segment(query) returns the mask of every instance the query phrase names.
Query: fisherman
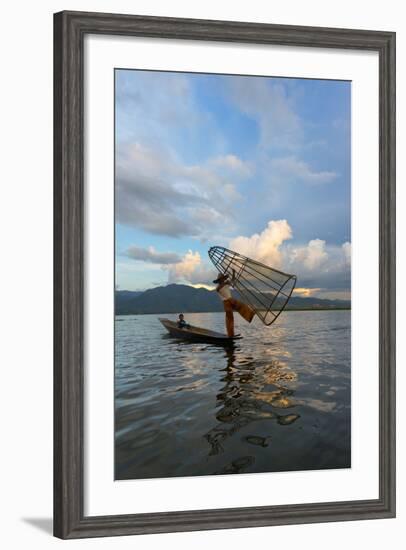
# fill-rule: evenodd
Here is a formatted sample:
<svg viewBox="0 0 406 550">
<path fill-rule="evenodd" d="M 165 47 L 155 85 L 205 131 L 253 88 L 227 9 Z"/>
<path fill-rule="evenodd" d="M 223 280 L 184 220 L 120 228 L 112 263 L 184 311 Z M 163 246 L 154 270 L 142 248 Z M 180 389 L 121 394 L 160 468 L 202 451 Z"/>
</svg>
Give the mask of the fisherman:
<svg viewBox="0 0 406 550">
<path fill-rule="evenodd" d="M 182 313 L 180 313 L 178 317 L 178 322 L 177 324 L 178 328 L 189 328 L 190 324 L 189 326 L 184 319 L 184 314 Z"/>
<path fill-rule="evenodd" d="M 231 281 L 228 274 L 226 275 L 219 273 L 218 277 L 212 282 L 217 285 L 216 290 L 221 300 L 222 300 L 225 313 L 225 321 L 227 333 L 229 337 L 234 337 L 234 317 L 233 312 L 236 311 L 250 324 L 256 312 L 249 306 L 232 297 L 231 291 L 231 287 L 234 286 L 235 280 L 235 272 L 233 269 Z"/>
</svg>

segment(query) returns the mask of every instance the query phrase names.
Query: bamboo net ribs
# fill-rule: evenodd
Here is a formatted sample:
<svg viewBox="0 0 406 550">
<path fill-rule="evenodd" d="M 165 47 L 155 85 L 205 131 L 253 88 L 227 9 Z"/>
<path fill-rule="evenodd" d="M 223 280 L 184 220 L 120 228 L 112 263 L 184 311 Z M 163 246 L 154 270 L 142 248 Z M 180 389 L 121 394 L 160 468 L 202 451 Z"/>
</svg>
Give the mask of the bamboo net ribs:
<svg viewBox="0 0 406 550">
<path fill-rule="evenodd" d="M 211 260 L 220 273 L 229 276 L 230 280 L 245 302 L 251 306 L 265 325 L 271 325 L 283 310 L 290 299 L 296 283 L 296 276 L 282 272 L 228 249 L 216 246 L 210 248 L 208 253 Z"/>
</svg>

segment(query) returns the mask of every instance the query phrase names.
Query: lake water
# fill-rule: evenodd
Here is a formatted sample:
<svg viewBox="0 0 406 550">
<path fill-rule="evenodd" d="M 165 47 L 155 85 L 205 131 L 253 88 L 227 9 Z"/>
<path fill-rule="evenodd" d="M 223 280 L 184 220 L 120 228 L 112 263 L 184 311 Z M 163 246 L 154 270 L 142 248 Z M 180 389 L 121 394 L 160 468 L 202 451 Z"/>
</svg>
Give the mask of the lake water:
<svg viewBox="0 0 406 550">
<path fill-rule="evenodd" d="M 249 325 L 236 315 L 236 330 L 244 337 L 229 349 L 208 344 L 183 342 L 169 337 L 157 317 L 177 318 L 171 314 L 116 316 L 115 383 L 115 479 L 125 479 L 337 468 L 350 467 L 351 381 L 350 347 L 351 311 L 285 311 L 271 327 L 265 327 L 257 318 Z M 191 324 L 224 332 L 224 313 L 219 313 L 186 314 L 186 320 Z"/>
</svg>

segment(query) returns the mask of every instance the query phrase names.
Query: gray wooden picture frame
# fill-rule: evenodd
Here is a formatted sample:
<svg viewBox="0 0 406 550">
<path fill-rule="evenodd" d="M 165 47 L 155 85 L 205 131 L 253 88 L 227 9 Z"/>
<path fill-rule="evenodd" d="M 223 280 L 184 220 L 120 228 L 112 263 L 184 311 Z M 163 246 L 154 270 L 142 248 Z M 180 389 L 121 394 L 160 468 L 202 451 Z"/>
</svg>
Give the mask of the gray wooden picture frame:
<svg viewBox="0 0 406 550">
<path fill-rule="evenodd" d="M 246 527 L 395 517 L 395 33 L 374 31 L 292 26 L 95 13 L 61 12 L 54 15 L 54 535 L 62 539 Z M 85 517 L 83 507 L 84 483 L 83 461 L 84 439 L 83 352 L 85 344 L 83 334 L 83 246 L 84 224 L 83 191 L 83 44 L 85 34 L 99 34 L 230 42 L 270 44 L 374 51 L 379 53 L 379 106 L 380 114 L 379 235 L 380 259 L 379 320 L 380 326 L 379 361 L 379 499 L 371 500 L 172 512 Z"/>
</svg>

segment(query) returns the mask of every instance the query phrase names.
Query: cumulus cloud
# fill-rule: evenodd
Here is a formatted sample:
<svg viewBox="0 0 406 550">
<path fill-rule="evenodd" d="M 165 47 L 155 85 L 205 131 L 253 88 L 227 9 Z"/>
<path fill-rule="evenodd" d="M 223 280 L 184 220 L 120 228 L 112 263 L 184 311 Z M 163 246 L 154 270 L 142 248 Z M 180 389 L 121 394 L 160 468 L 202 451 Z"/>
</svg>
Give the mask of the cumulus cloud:
<svg viewBox="0 0 406 550">
<path fill-rule="evenodd" d="M 201 264 L 201 258 L 199 252 L 194 252 L 190 249 L 181 260 L 169 268 L 169 281 L 172 282 L 182 280 L 190 280 L 191 276 L 195 271 Z"/>
<path fill-rule="evenodd" d="M 252 205 L 255 199 L 255 216 L 262 220 L 268 219 L 270 203 L 275 211 L 291 216 L 293 192 L 297 193 L 298 183 L 317 186 L 335 182 L 341 172 L 336 165 L 322 169 L 305 155 L 305 150 L 324 138 L 324 134 L 309 132 L 306 120 L 301 118 L 302 104 L 296 101 L 298 94 L 297 85 L 288 80 L 253 77 L 209 77 L 203 85 L 220 95 L 234 112 L 246 115 L 240 118 L 244 121 L 249 118 L 250 133 L 248 143 L 259 135 L 259 141 L 243 151 L 249 161 L 236 155 L 232 144 L 238 147 L 242 144 L 234 141 L 232 134 L 235 125 L 230 126 L 196 93 L 200 77 L 176 73 L 141 71 L 116 71 L 116 152 L 116 209 L 118 222 L 150 233 L 178 238 L 188 236 L 199 238 L 202 242 L 220 234 L 227 239 L 234 234 L 239 234 L 239 217 L 244 199 Z M 248 196 L 246 182 L 255 174 L 255 186 Z M 313 211 L 317 207 L 309 200 L 306 205 L 307 211 Z"/>
<path fill-rule="evenodd" d="M 280 270 L 297 275 L 301 290 L 309 292 L 313 289 L 349 289 L 351 281 L 350 260 L 350 243 L 346 242 L 341 246 L 327 245 L 325 241 L 316 238 L 303 245 L 293 245 L 288 242 L 292 237 L 292 229 L 286 220 L 269 221 L 267 226 L 262 232 L 249 237 L 240 236 L 230 241 L 229 247 L 233 250 Z"/>
<path fill-rule="evenodd" d="M 350 265 L 351 251 L 351 244 L 347 241 L 340 246 L 334 245 L 329 245 L 322 239 L 312 239 L 307 244 L 295 245 L 289 242 L 292 238 L 292 229 L 286 220 L 270 220 L 263 231 L 249 236 L 239 236 L 229 241 L 229 248 L 260 262 L 285 272 L 295 274 L 298 278 L 298 286 L 294 293 L 304 296 L 322 295 L 323 292 L 330 292 L 328 296 L 333 297 L 332 291 L 336 292 L 334 296 L 348 297 L 351 285 L 351 269 Z M 135 260 L 147 262 L 158 265 L 168 273 L 168 283 L 182 283 L 197 286 L 210 286 L 216 274 L 216 270 L 205 255 L 204 259 L 198 251 L 189 250 L 182 256 L 172 252 L 159 252 L 152 247 L 144 248 L 133 246 L 127 249 L 125 255 Z"/>
<path fill-rule="evenodd" d="M 179 282 L 185 282 L 197 285 L 207 285 L 213 280 L 216 272 L 213 267 L 207 264 L 207 261 L 203 262 L 199 252 L 194 252 L 190 249 L 180 261 L 168 267 L 168 282 L 172 283 Z"/>
<path fill-rule="evenodd" d="M 349 242 L 345 242 L 342 246 L 343 251 L 346 264 L 350 265 L 351 261 L 351 243 Z"/>
<path fill-rule="evenodd" d="M 316 269 L 320 269 L 323 264 L 328 261 L 328 254 L 326 251 L 326 241 L 319 239 L 315 239 L 308 242 L 307 246 L 294 248 L 291 251 L 289 259 L 289 263 L 293 265 L 295 264 L 302 265 L 308 270 L 311 271 Z"/>
<path fill-rule="evenodd" d="M 216 227 L 227 226 L 232 230 L 233 218 L 233 204 L 241 198 L 233 182 L 224 171 L 221 163 L 218 158 L 213 163 L 209 159 L 204 165 L 186 165 L 163 150 L 149 148 L 137 142 L 121 147 L 116 160 L 116 214 L 118 222 L 124 224 L 140 228 L 148 232 L 172 237 L 191 236 L 199 236 L 207 238 Z M 237 157 L 232 155 L 224 162 L 234 164 L 241 173 L 243 164 Z"/>
<path fill-rule="evenodd" d="M 297 274 L 301 286 L 306 287 L 319 287 L 322 289 L 329 289 L 340 290 L 345 289 L 349 290 L 351 285 L 351 267 L 347 252 L 349 243 L 344 243 L 344 245 L 328 245 L 324 240 L 318 239 L 313 239 L 305 245 L 299 246 L 289 246 L 285 252 L 285 263 L 289 272 Z"/>
<path fill-rule="evenodd" d="M 145 248 L 134 246 L 130 246 L 126 252 L 126 256 L 135 260 L 154 263 L 159 264 L 173 264 L 181 261 L 180 257 L 177 253 L 157 252 L 152 246 Z"/>
<path fill-rule="evenodd" d="M 231 240 L 229 245 L 231 249 L 239 253 L 266 264 L 275 266 L 276 268 L 281 267 L 282 259 L 281 245 L 285 241 L 292 238 L 292 231 L 286 219 L 285 220 L 270 221 L 265 229 L 260 234 L 254 234 L 250 237 L 240 236 Z"/>
</svg>

